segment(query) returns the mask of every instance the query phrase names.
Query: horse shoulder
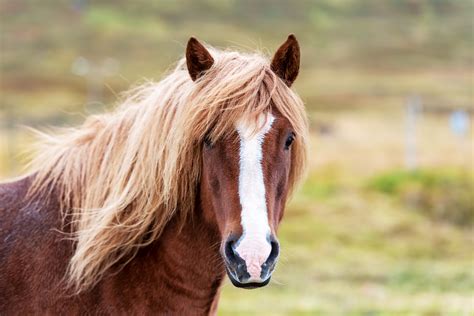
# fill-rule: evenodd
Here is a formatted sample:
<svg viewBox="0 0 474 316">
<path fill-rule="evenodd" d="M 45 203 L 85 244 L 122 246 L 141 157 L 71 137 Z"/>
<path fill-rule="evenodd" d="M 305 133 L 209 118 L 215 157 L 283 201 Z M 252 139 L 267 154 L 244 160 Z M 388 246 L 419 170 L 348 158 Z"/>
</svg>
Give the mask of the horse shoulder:
<svg viewBox="0 0 474 316">
<path fill-rule="evenodd" d="M 57 229 L 60 228 L 60 215 L 57 201 L 54 201 L 54 196 L 47 202 L 43 202 L 39 199 L 27 199 L 27 193 L 32 180 L 31 176 L 9 183 L 0 184 L 0 311 L 7 311 L 14 307 L 13 312 L 18 311 L 18 306 L 28 309 L 27 301 L 30 305 L 49 305 L 49 301 L 37 302 L 44 297 L 40 293 L 55 291 L 55 287 L 60 283 L 59 276 L 64 275 L 58 271 L 64 269 L 67 258 L 70 254 L 66 245 L 60 242 L 61 236 Z"/>
</svg>

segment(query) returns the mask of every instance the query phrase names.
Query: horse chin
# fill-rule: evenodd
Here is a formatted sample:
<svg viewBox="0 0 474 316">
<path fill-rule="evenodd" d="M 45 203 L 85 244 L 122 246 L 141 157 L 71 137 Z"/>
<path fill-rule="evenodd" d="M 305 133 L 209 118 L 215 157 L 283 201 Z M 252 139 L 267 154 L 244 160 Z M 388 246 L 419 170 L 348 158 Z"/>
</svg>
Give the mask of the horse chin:
<svg viewBox="0 0 474 316">
<path fill-rule="evenodd" d="M 236 287 L 246 289 L 253 289 L 260 288 L 265 286 L 270 283 L 271 277 L 270 275 L 265 281 L 261 282 L 251 282 L 243 283 L 235 279 L 233 275 L 226 269 L 227 270 L 227 274 L 232 284 Z"/>
</svg>

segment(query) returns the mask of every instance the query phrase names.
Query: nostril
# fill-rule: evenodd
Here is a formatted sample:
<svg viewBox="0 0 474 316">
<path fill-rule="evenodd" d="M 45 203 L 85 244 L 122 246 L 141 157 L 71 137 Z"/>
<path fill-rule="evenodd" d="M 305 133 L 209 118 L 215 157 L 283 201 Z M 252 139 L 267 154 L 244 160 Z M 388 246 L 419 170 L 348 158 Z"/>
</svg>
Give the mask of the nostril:
<svg viewBox="0 0 474 316">
<path fill-rule="evenodd" d="M 262 271 L 261 273 L 262 279 L 267 277 L 273 270 L 276 264 L 277 259 L 279 255 L 279 244 L 277 240 L 272 236 L 271 238 L 270 236 L 271 251 L 269 256 L 265 262 L 262 266 Z"/>
<path fill-rule="evenodd" d="M 269 241 L 271 246 L 271 250 L 270 254 L 265 262 L 266 263 L 263 263 L 260 276 L 262 280 L 269 279 L 269 278 L 275 267 L 279 253 L 279 244 L 277 240 L 272 236 L 269 239 Z"/>
<path fill-rule="evenodd" d="M 239 255 L 235 249 L 238 244 L 238 238 L 231 236 L 233 237 L 229 237 L 224 246 L 224 255 L 228 271 L 234 278 L 240 282 L 249 278 L 250 276 L 247 270 L 246 263 Z"/>
<path fill-rule="evenodd" d="M 236 256 L 234 248 L 235 242 L 236 242 L 235 239 L 231 238 L 229 238 L 226 242 L 225 244 L 224 251 L 226 258 L 230 261 L 235 261 Z"/>
<path fill-rule="evenodd" d="M 276 261 L 277 258 L 279 254 L 279 244 L 276 240 L 272 240 L 271 243 L 271 251 L 269 256 L 267 260 L 268 263 Z"/>
</svg>

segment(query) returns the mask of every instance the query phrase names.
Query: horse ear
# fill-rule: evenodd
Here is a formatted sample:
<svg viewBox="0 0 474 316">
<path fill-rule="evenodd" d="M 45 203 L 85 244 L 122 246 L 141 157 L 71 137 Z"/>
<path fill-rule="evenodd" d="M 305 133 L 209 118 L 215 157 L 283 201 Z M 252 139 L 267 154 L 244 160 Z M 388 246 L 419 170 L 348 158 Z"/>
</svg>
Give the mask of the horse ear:
<svg viewBox="0 0 474 316">
<path fill-rule="evenodd" d="M 211 55 L 205 47 L 195 38 L 191 37 L 187 43 L 186 52 L 186 60 L 188 71 L 193 81 L 197 80 L 200 77 L 213 65 L 214 61 Z"/>
<path fill-rule="evenodd" d="M 299 71 L 300 59 L 300 50 L 298 42 L 293 34 L 290 34 L 285 42 L 279 48 L 275 54 L 272 60 L 271 65 L 271 69 L 290 87 L 295 80 L 297 76 Z"/>
</svg>

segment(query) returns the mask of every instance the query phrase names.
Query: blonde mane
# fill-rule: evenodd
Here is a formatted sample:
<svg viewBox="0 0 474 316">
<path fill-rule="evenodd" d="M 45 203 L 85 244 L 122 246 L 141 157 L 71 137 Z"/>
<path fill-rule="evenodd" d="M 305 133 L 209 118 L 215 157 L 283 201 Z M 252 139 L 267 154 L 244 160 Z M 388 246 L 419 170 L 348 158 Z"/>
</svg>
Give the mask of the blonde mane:
<svg viewBox="0 0 474 316">
<path fill-rule="evenodd" d="M 196 189 L 200 180 L 201 152 L 201 143 L 206 136 L 216 140 L 233 131 L 235 121 L 243 116 L 255 120 L 260 113 L 267 112 L 273 107 L 290 121 L 297 136 L 292 152 L 292 166 L 290 174 L 290 191 L 302 174 L 305 162 L 307 123 L 303 102 L 270 69 L 269 61 L 261 55 L 219 51 L 210 49 L 215 61 L 205 75 L 193 83 L 187 71 L 185 60 L 180 61 L 174 71 L 158 83 L 149 83 L 132 90 L 112 113 L 90 116 L 81 127 L 63 130 L 53 135 L 41 134 L 37 156 L 32 162 L 31 170 L 36 175 L 29 194 L 48 196 L 54 188 L 59 196 L 63 215 L 72 221 L 72 235 L 77 244 L 68 269 L 68 283 L 80 291 L 94 285 L 112 265 L 132 259 L 139 248 L 156 240 L 172 217 L 177 216 L 183 219 L 194 209 Z"/>
</svg>

